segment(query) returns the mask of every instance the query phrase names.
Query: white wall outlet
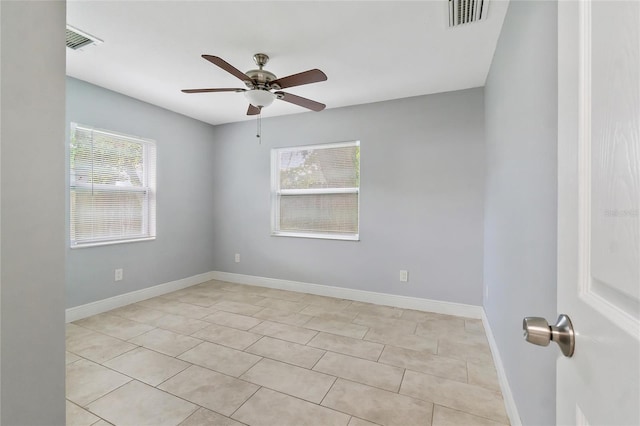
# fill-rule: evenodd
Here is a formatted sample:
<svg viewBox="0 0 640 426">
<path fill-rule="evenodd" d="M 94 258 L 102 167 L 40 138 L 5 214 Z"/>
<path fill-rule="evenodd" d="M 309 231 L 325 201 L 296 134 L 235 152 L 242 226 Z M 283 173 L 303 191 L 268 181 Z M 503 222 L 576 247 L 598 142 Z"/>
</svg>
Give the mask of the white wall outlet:
<svg viewBox="0 0 640 426">
<path fill-rule="evenodd" d="M 240 263 L 240 255 L 241 254 L 237 253 L 235 255 L 235 263 Z"/>
<path fill-rule="evenodd" d="M 115 269 L 115 281 L 119 281 L 123 280 L 123 269 L 119 268 L 120 269 Z"/>
<path fill-rule="evenodd" d="M 485 286 L 485 301 L 488 301 L 489 299 L 489 287 L 487 286 Z"/>
<path fill-rule="evenodd" d="M 406 270 L 400 270 L 400 272 L 399 276 L 400 282 L 408 282 L 408 271 Z"/>
</svg>

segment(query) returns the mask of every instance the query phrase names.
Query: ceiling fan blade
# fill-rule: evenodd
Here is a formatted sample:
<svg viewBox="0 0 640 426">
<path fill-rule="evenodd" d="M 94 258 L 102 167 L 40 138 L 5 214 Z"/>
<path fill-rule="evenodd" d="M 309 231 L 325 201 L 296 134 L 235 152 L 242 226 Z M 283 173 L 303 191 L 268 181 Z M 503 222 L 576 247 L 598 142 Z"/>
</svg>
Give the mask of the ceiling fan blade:
<svg viewBox="0 0 640 426">
<path fill-rule="evenodd" d="M 247 111 L 247 115 L 256 115 L 260 114 L 261 110 L 261 109 L 251 104 L 250 103 Z"/>
<path fill-rule="evenodd" d="M 244 73 L 222 59 L 216 56 L 209 55 L 203 54 L 202 57 L 217 66 L 228 72 L 244 82 L 251 81 L 251 79 Z"/>
<path fill-rule="evenodd" d="M 245 90 L 246 89 L 234 88 L 210 88 L 206 89 L 186 89 L 180 90 L 184 93 L 198 93 L 219 92 L 244 92 Z"/>
<path fill-rule="evenodd" d="M 313 69 L 307 71 L 280 78 L 273 81 L 271 83 L 272 86 L 277 85 L 281 89 L 302 85 L 323 81 L 327 81 L 327 76 L 321 70 L 317 69 Z"/>
<path fill-rule="evenodd" d="M 326 105 L 309 99 L 287 93 L 283 92 L 275 92 L 278 98 L 284 101 L 315 111 L 322 111 L 326 106 Z"/>
</svg>

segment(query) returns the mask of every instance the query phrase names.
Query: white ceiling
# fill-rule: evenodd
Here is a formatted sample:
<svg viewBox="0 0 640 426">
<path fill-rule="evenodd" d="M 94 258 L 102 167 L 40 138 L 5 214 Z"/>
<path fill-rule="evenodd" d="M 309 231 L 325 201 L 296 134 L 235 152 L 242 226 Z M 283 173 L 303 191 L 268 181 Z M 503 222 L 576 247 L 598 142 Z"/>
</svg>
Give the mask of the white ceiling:
<svg viewBox="0 0 640 426">
<path fill-rule="evenodd" d="M 329 78 L 324 82 L 290 88 L 284 91 L 321 102 L 332 108 L 483 86 L 488 72 L 508 4 L 508 0 L 490 0 L 487 20 L 451 29 L 447 27 L 447 1 L 267 1 L 85 1 L 67 1 L 67 23 L 101 39 L 104 43 L 77 51 L 67 50 L 67 74 L 80 79 L 212 124 L 227 123 L 246 119 L 247 102 L 241 93 L 184 94 L 179 90 L 189 88 L 244 87 L 241 81 L 200 57 L 203 53 L 218 56 L 242 71 L 256 68 L 251 56 L 261 51 L 272 58 L 265 68 L 281 77 L 314 68 L 322 69 Z M 263 117 L 307 112 L 302 108 L 279 100 L 263 110 Z"/>
</svg>

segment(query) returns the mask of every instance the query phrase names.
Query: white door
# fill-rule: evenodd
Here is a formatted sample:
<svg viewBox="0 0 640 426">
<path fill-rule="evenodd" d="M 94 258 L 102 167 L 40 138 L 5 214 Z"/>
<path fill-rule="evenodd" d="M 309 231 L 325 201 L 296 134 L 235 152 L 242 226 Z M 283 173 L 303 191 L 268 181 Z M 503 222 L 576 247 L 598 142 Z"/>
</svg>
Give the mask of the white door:
<svg viewBox="0 0 640 426">
<path fill-rule="evenodd" d="M 640 0 L 561 1 L 559 5 L 558 144 L 559 187 L 558 214 L 558 311 L 570 316 L 576 334 L 575 351 L 572 359 L 560 356 L 557 363 L 557 424 L 562 425 L 640 425 L 640 72 Z"/>
</svg>

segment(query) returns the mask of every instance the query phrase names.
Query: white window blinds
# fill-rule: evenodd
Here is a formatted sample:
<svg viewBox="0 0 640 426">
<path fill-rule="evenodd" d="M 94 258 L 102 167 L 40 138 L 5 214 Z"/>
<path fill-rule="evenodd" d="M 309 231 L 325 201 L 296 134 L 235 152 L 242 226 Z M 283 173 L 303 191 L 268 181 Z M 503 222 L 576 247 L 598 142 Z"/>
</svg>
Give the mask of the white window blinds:
<svg viewBox="0 0 640 426">
<path fill-rule="evenodd" d="M 153 141 L 136 138 L 72 123 L 70 150 L 70 227 L 71 247 L 76 247 L 115 243 L 155 238 L 155 183 L 156 147 Z"/>
<path fill-rule="evenodd" d="M 272 231 L 274 235 L 357 240 L 359 236 L 360 147 L 359 141 L 342 143 L 277 149 L 272 150 Z"/>
</svg>

